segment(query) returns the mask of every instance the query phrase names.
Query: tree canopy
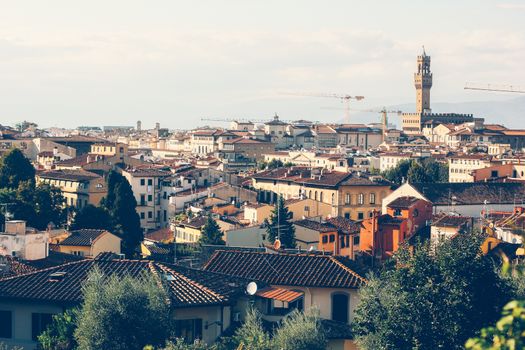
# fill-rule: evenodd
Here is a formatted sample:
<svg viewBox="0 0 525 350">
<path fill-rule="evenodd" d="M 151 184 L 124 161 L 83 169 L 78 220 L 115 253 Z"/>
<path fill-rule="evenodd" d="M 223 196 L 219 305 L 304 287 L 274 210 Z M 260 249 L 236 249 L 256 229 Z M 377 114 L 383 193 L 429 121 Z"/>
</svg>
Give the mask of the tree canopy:
<svg viewBox="0 0 525 350">
<path fill-rule="evenodd" d="M 461 349 L 468 338 L 477 332 L 481 327 L 494 321 L 498 316 L 500 308 L 510 299 L 511 289 L 504 279 L 498 274 L 492 261 L 481 254 L 480 246 L 485 238 L 479 234 L 462 234 L 433 248 L 427 244 L 418 245 L 412 254 L 407 248 L 400 249 L 378 276 L 372 276 L 366 286 L 360 290 L 360 302 L 355 310 L 354 327 L 359 346 L 364 349 Z"/>
<path fill-rule="evenodd" d="M 448 165 L 440 163 L 431 158 L 427 158 L 421 161 L 413 160 L 402 160 L 394 167 L 383 172 L 383 176 L 388 180 L 395 183 L 400 184 L 404 181 L 407 181 L 411 183 L 425 183 L 448 182 Z"/>
<path fill-rule="evenodd" d="M 71 226 L 71 230 L 88 229 L 102 229 L 110 231 L 113 231 L 113 225 L 112 218 L 108 211 L 103 207 L 97 207 L 93 205 L 88 204 L 76 213 L 72 221 Z"/>
<path fill-rule="evenodd" d="M 273 243 L 277 239 L 279 239 L 283 248 L 296 248 L 295 232 L 295 228 L 291 222 L 292 214 L 285 205 L 284 197 L 279 196 L 275 207 L 272 211 L 269 221 L 266 222 L 266 230 L 268 234 L 268 240 Z"/>
<path fill-rule="evenodd" d="M 78 350 L 106 349 L 121 350 L 142 350 L 146 345 L 163 346 L 170 336 L 172 328 L 168 295 L 164 288 L 160 288 L 156 278 L 145 274 L 138 278 L 127 276 L 105 275 L 97 270 L 92 270 L 83 289 L 83 296 L 84 300 L 79 312 L 77 326 L 74 335 L 78 345 Z"/>
<path fill-rule="evenodd" d="M 137 204 L 131 186 L 125 177 L 115 171 L 111 171 L 108 177 L 108 194 L 103 203 L 106 209 L 112 217 L 114 226 L 114 233 L 120 234 L 122 238 L 122 250 L 128 256 L 134 256 L 138 247 L 143 239 L 143 232 L 140 223 L 140 217 L 136 210 Z"/>
<path fill-rule="evenodd" d="M 2 157 L 0 165 L 0 188 L 7 188 L 14 189 L 18 188 L 21 182 L 35 182 L 35 169 L 28 159 L 27 159 L 20 149 L 14 148 L 8 152 Z"/>
<path fill-rule="evenodd" d="M 201 235 L 199 241 L 200 244 L 215 245 L 225 245 L 223 238 L 222 238 L 224 234 L 217 223 L 210 214 L 208 215 L 206 223 L 201 231 Z"/>
</svg>

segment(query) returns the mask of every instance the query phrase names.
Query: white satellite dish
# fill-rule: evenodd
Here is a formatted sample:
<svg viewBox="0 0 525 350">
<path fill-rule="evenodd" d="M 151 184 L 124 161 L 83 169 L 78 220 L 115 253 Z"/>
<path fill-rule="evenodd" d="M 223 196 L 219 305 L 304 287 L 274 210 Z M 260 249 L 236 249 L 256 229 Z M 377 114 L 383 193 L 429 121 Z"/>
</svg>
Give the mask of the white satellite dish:
<svg viewBox="0 0 525 350">
<path fill-rule="evenodd" d="M 315 247 L 314 249 L 314 246 L 310 246 L 308 250 L 308 252 L 310 252 L 314 251 Z"/>
<path fill-rule="evenodd" d="M 249 295 L 255 295 L 256 291 L 257 293 L 258 288 L 257 284 L 254 282 L 250 282 L 246 287 L 246 293 Z"/>
</svg>

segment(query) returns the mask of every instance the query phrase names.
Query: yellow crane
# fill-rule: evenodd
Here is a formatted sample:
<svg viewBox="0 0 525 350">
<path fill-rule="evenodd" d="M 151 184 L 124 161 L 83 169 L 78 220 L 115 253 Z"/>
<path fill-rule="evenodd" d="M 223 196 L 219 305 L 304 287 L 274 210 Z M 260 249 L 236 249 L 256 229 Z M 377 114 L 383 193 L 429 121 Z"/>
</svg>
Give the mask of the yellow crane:
<svg viewBox="0 0 525 350">
<path fill-rule="evenodd" d="M 345 122 L 349 124 L 350 122 L 350 101 L 352 100 L 361 101 L 366 97 L 362 96 L 352 96 L 347 94 L 325 93 L 302 93 L 288 92 L 284 92 L 283 95 L 288 95 L 308 97 L 334 98 L 338 99 L 345 104 Z"/>
</svg>

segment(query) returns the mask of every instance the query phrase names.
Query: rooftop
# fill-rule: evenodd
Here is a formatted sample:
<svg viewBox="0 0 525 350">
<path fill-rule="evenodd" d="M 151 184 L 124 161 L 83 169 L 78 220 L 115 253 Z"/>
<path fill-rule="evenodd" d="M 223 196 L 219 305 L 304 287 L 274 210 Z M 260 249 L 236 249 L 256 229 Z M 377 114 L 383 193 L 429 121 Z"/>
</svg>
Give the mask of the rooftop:
<svg viewBox="0 0 525 350">
<path fill-rule="evenodd" d="M 217 250 L 205 265 L 203 270 L 221 273 L 232 276 L 260 281 L 273 285 L 340 288 L 358 288 L 366 283 L 366 279 L 356 272 L 354 263 L 349 259 L 341 257 L 322 255 L 294 254 L 279 254 L 243 251 L 233 251 Z"/>
<path fill-rule="evenodd" d="M 40 172 L 38 174 L 39 177 L 43 179 L 61 180 L 70 181 L 88 181 L 102 177 L 95 173 L 82 170 L 74 170 L 64 169 L 62 170 L 55 170 Z"/>
<path fill-rule="evenodd" d="M 165 280 L 173 307 L 204 306 L 226 304 L 230 302 L 232 298 L 244 290 L 243 282 L 213 273 L 169 264 L 145 261 L 105 259 L 88 259 L 57 266 L 17 276 L 0 279 L 0 298 L 13 298 L 25 300 L 36 300 L 61 303 L 77 304 L 82 301 L 82 285 L 91 270 L 97 268 L 106 275 L 115 275 L 120 276 L 129 275 L 140 278 L 143 273 L 150 273 L 157 277 L 162 276 Z M 61 274 L 61 279 L 53 279 L 54 274 Z"/>
<path fill-rule="evenodd" d="M 65 239 L 59 243 L 59 245 L 78 246 L 91 246 L 95 240 L 103 234 L 108 231 L 104 230 L 90 229 L 82 229 L 80 230 L 71 231 L 71 234 Z"/>
</svg>

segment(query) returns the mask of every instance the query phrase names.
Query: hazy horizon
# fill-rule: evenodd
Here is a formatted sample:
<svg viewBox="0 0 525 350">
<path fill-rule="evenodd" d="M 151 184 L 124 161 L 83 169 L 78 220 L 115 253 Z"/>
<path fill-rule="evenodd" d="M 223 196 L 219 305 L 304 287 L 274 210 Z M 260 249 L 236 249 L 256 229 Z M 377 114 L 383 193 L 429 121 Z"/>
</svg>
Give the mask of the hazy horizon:
<svg viewBox="0 0 525 350">
<path fill-rule="evenodd" d="M 281 95 L 284 91 L 365 95 L 365 100 L 352 104 L 357 109 L 412 104 L 415 98 L 413 79 L 416 58 L 424 45 L 432 60 L 434 79 L 431 103 L 496 102 L 514 99 L 524 95 L 463 91 L 464 82 L 525 85 L 525 73 L 521 65 L 525 58 L 525 29 L 521 20 L 525 14 L 525 1 L 469 0 L 414 3 L 408 0 L 367 3 L 356 1 L 252 1 L 228 0 L 217 2 L 206 0 L 195 3 L 160 0 L 153 3 L 145 0 L 77 3 L 62 0 L 43 2 L 35 1 L 3 2 L 0 18 L 0 124 L 9 125 L 28 119 L 44 127 L 74 127 L 80 125 L 133 125 L 140 119 L 144 128 L 153 128 L 155 121 L 168 128 L 189 128 L 204 124 L 199 118 L 269 118 L 276 113 L 284 119 L 304 119 L 324 121 L 340 121 L 344 111 L 325 109 L 342 107 L 337 99 Z M 517 117 L 504 110 L 501 116 L 493 116 L 494 111 L 486 110 L 494 122 L 503 120 L 510 123 Z M 370 114 L 370 123 L 377 117 Z"/>
</svg>

